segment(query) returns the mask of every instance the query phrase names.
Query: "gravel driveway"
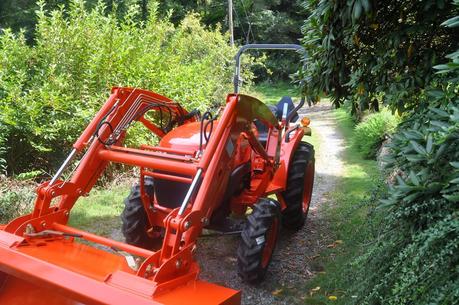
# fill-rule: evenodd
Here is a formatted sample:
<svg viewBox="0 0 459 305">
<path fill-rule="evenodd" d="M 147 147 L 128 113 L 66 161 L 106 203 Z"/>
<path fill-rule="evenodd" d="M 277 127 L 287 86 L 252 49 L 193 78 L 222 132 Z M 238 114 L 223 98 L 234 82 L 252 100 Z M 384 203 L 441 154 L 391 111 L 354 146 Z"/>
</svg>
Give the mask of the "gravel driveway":
<svg viewBox="0 0 459 305">
<path fill-rule="evenodd" d="M 282 231 L 265 281 L 257 286 L 248 285 L 241 282 L 236 271 L 236 251 L 239 241 L 239 236 L 203 237 L 198 242 L 197 258 L 202 270 L 200 278 L 211 282 L 242 291 L 242 305 L 286 304 L 302 304 L 302 298 L 306 293 L 303 288 L 305 282 L 324 269 L 314 259 L 332 240 L 328 233 L 327 222 L 323 214 L 323 207 L 330 203 L 329 193 L 334 190 L 338 178 L 341 174 L 343 166 L 340 156 L 344 148 L 343 138 L 337 129 L 336 123 L 331 112 L 331 106 L 327 104 L 320 104 L 312 107 L 306 107 L 302 109 L 301 115 L 306 115 L 311 118 L 311 124 L 312 132 L 317 133 L 320 139 L 320 146 L 316 153 L 316 172 L 313 197 L 309 215 L 305 226 L 299 231 L 295 233 Z"/>
</svg>

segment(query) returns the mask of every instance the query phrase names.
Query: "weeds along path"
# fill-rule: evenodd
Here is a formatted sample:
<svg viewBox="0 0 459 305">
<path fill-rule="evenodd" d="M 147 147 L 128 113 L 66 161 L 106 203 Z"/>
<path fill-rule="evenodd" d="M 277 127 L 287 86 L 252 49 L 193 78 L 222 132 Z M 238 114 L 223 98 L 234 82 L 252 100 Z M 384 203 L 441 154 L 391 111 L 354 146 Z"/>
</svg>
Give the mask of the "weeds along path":
<svg viewBox="0 0 459 305">
<path fill-rule="evenodd" d="M 304 304 L 303 298 L 308 294 L 304 289 L 304 283 L 318 273 L 323 271 L 323 267 L 314 260 L 320 252 L 332 242 L 324 212 L 325 207 L 332 204 L 330 194 L 334 189 L 338 180 L 342 174 L 343 166 L 341 155 L 344 148 L 344 141 L 335 122 L 331 106 L 324 103 L 309 108 L 305 107 L 301 112 L 301 116 L 305 115 L 311 118 L 311 124 L 312 132 L 316 134 L 316 172 L 313 196 L 308 218 L 305 226 L 300 231 L 293 233 L 286 231 L 281 231 L 279 242 L 272 261 L 265 281 L 257 286 L 247 285 L 242 283 L 236 272 L 236 252 L 239 241 L 239 236 L 203 237 L 199 239 L 197 257 L 202 271 L 200 278 L 235 289 L 242 290 L 242 305 L 286 304 Z"/>
</svg>

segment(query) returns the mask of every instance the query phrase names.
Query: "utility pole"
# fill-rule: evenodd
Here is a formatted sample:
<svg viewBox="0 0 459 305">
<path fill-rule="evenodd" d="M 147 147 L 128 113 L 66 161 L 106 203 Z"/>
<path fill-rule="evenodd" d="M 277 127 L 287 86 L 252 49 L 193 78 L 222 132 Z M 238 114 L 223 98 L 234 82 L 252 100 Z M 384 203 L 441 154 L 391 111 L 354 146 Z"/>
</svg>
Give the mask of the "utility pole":
<svg viewBox="0 0 459 305">
<path fill-rule="evenodd" d="M 234 45 L 234 37 L 233 20 L 233 5 L 232 0 L 228 0 L 228 20 L 230 35 L 230 46 L 233 47 Z"/>
</svg>

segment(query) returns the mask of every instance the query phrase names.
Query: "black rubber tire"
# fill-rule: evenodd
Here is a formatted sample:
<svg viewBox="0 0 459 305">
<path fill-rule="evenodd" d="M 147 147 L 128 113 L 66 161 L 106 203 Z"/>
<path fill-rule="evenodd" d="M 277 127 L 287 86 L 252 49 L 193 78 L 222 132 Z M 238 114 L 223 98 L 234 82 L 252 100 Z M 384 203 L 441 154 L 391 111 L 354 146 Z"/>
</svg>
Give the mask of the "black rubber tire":
<svg viewBox="0 0 459 305">
<path fill-rule="evenodd" d="M 125 207 L 121 214 L 122 226 L 122 232 L 125 238 L 126 243 L 140 247 L 150 249 L 153 245 L 153 238 L 150 237 L 147 232 L 149 225 L 148 218 L 141 199 L 140 186 L 141 185 L 137 184 L 132 187 L 130 195 L 124 200 Z M 144 185 L 146 193 L 153 196 L 154 190 L 153 179 L 145 176 Z"/>
<path fill-rule="evenodd" d="M 265 278 L 268 267 L 272 257 L 279 232 L 280 224 L 280 206 L 278 202 L 269 199 L 261 198 L 258 203 L 253 206 L 253 212 L 247 218 L 245 227 L 241 234 L 241 240 L 237 251 L 238 273 L 241 278 L 246 282 L 254 284 L 260 282 Z M 264 252 L 266 246 L 269 239 L 269 234 L 275 234 L 274 241 L 272 248 L 272 252 L 268 253 L 267 263 L 263 264 Z"/>
<path fill-rule="evenodd" d="M 303 196 L 306 172 L 307 167 L 309 162 L 315 162 L 314 155 L 314 146 L 306 142 L 300 142 L 293 156 L 293 158 L 290 164 L 288 173 L 286 189 L 282 194 L 287 207 L 282 212 L 282 224 L 284 228 L 295 231 L 301 229 L 304 225 L 309 209 L 309 207 L 304 213 L 303 208 Z M 312 193 L 312 187 L 314 179 L 314 174 L 311 180 L 309 181 Z"/>
</svg>

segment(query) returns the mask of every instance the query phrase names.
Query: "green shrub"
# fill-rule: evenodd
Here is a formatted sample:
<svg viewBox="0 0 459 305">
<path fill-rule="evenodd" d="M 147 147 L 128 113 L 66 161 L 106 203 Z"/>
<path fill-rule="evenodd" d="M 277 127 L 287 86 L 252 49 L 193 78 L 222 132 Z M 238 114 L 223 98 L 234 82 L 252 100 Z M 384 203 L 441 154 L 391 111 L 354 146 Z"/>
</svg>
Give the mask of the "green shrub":
<svg viewBox="0 0 459 305">
<path fill-rule="evenodd" d="M 459 102 L 458 98 L 448 97 L 448 93 L 442 99 L 428 108 L 412 116 L 410 120 L 402 124 L 394 136 L 390 145 L 391 153 L 385 160 L 400 173 L 395 184 L 391 188 L 379 209 L 385 216 L 385 223 L 375 233 L 375 241 L 366 250 L 364 255 L 354 263 L 353 275 L 360 274 L 353 294 L 359 295 L 354 304 L 391 304 L 395 305 L 412 304 L 455 304 L 459 295 L 459 210 L 457 204 L 459 197 L 459 109 L 455 107 Z"/>
<path fill-rule="evenodd" d="M 32 206 L 33 200 L 35 198 L 34 185 L 30 183 L 20 182 L 7 179 L 0 177 L 0 224 L 3 224 L 14 218 L 24 214 L 30 211 Z"/>
<path fill-rule="evenodd" d="M 15 34 L 5 29 L 0 35 L 0 126 L 4 126 L 3 136 L 10 145 L 3 154 L 8 161 L 9 175 L 40 169 L 49 173 L 59 164 L 69 148 L 106 99 L 112 86 L 131 86 L 152 90 L 178 101 L 187 109 L 198 108 L 203 110 L 213 103 L 223 103 L 225 94 L 231 90 L 232 60 L 235 50 L 228 46 L 227 37 L 218 29 L 209 29 L 202 26 L 197 15 L 189 14 L 177 27 L 167 20 L 158 20 L 154 3 L 150 8 L 150 15 L 146 21 L 138 21 L 139 8 L 135 5 L 129 8 L 124 18 L 117 18 L 116 12 L 107 12 L 102 2 L 90 11 L 85 8 L 85 0 L 73 0 L 67 11 L 63 8 L 50 12 L 46 11 L 44 1 L 39 2 L 35 40 L 32 46 L 27 45 L 23 33 Z M 143 136 L 129 138 L 131 142 L 138 143 Z"/>
<path fill-rule="evenodd" d="M 457 65 L 459 58 L 459 50 L 447 56 L 451 62 L 434 68 L 448 77 L 427 92 L 422 104 L 399 127 L 390 144 L 390 154 L 385 158 L 388 166 L 398 173 L 395 184 L 390 187 L 379 208 L 379 215 L 383 215 L 385 220 L 381 227 L 374 231 L 374 239 L 365 250 L 363 255 L 354 263 L 349 271 L 349 278 L 352 278 L 353 288 L 351 294 L 357 296 L 352 303 L 362 305 L 369 304 L 408 305 L 459 304 L 459 127 L 459 70 Z M 453 27 L 458 25 L 456 16 L 443 24 Z M 454 1 L 459 7 L 459 0 Z"/>
<path fill-rule="evenodd" d="M 5 155 L 7 150 L 6 147 L 6 143 L 4 135 L 4 132 L 1 127 L 0 130 L 0 175 L 2 175 L 6 173 L 6 168 L 7 164 L 6 162 Z"/>
<path fill-rule="evenodd" d="M 387 109 L 383 109 L 382 111 L 368 115 L 365 119 L 356 126 L 353 141 L 353 143 L 366 158 L 375 158 L 376 154 L 382 143 L 395 129 L 399 121 L 398 117 L 394 115 Z"/>
<path fill-rule="evenodd" d="M 458 30 L 442 26 L 444 20 L 459 14 L 459 7 L 455 7 L 451 0 L 426 1 L 396 0 L 377 1 L 373 0 L 305 0 L 304 5 L 307 10 L 311 11 L 302 29 L 305 36 L 303 42 L 308 52 L 304 55 L 305 65 L 304 77 L 307 91 L 312 95 L 327 92 L 334 104 L 339 107 L 345 100 L 351 101 L 352 114 L 358 115 L 368 109 L 378 108 L 378 100 L 375 96 L 381 95 L 385 104 L 399 112 L 410 111 L 422 102 L 423 92 L 439 79 L 432 68 L 449 53 L 457 50 Z"/>
</svg>

